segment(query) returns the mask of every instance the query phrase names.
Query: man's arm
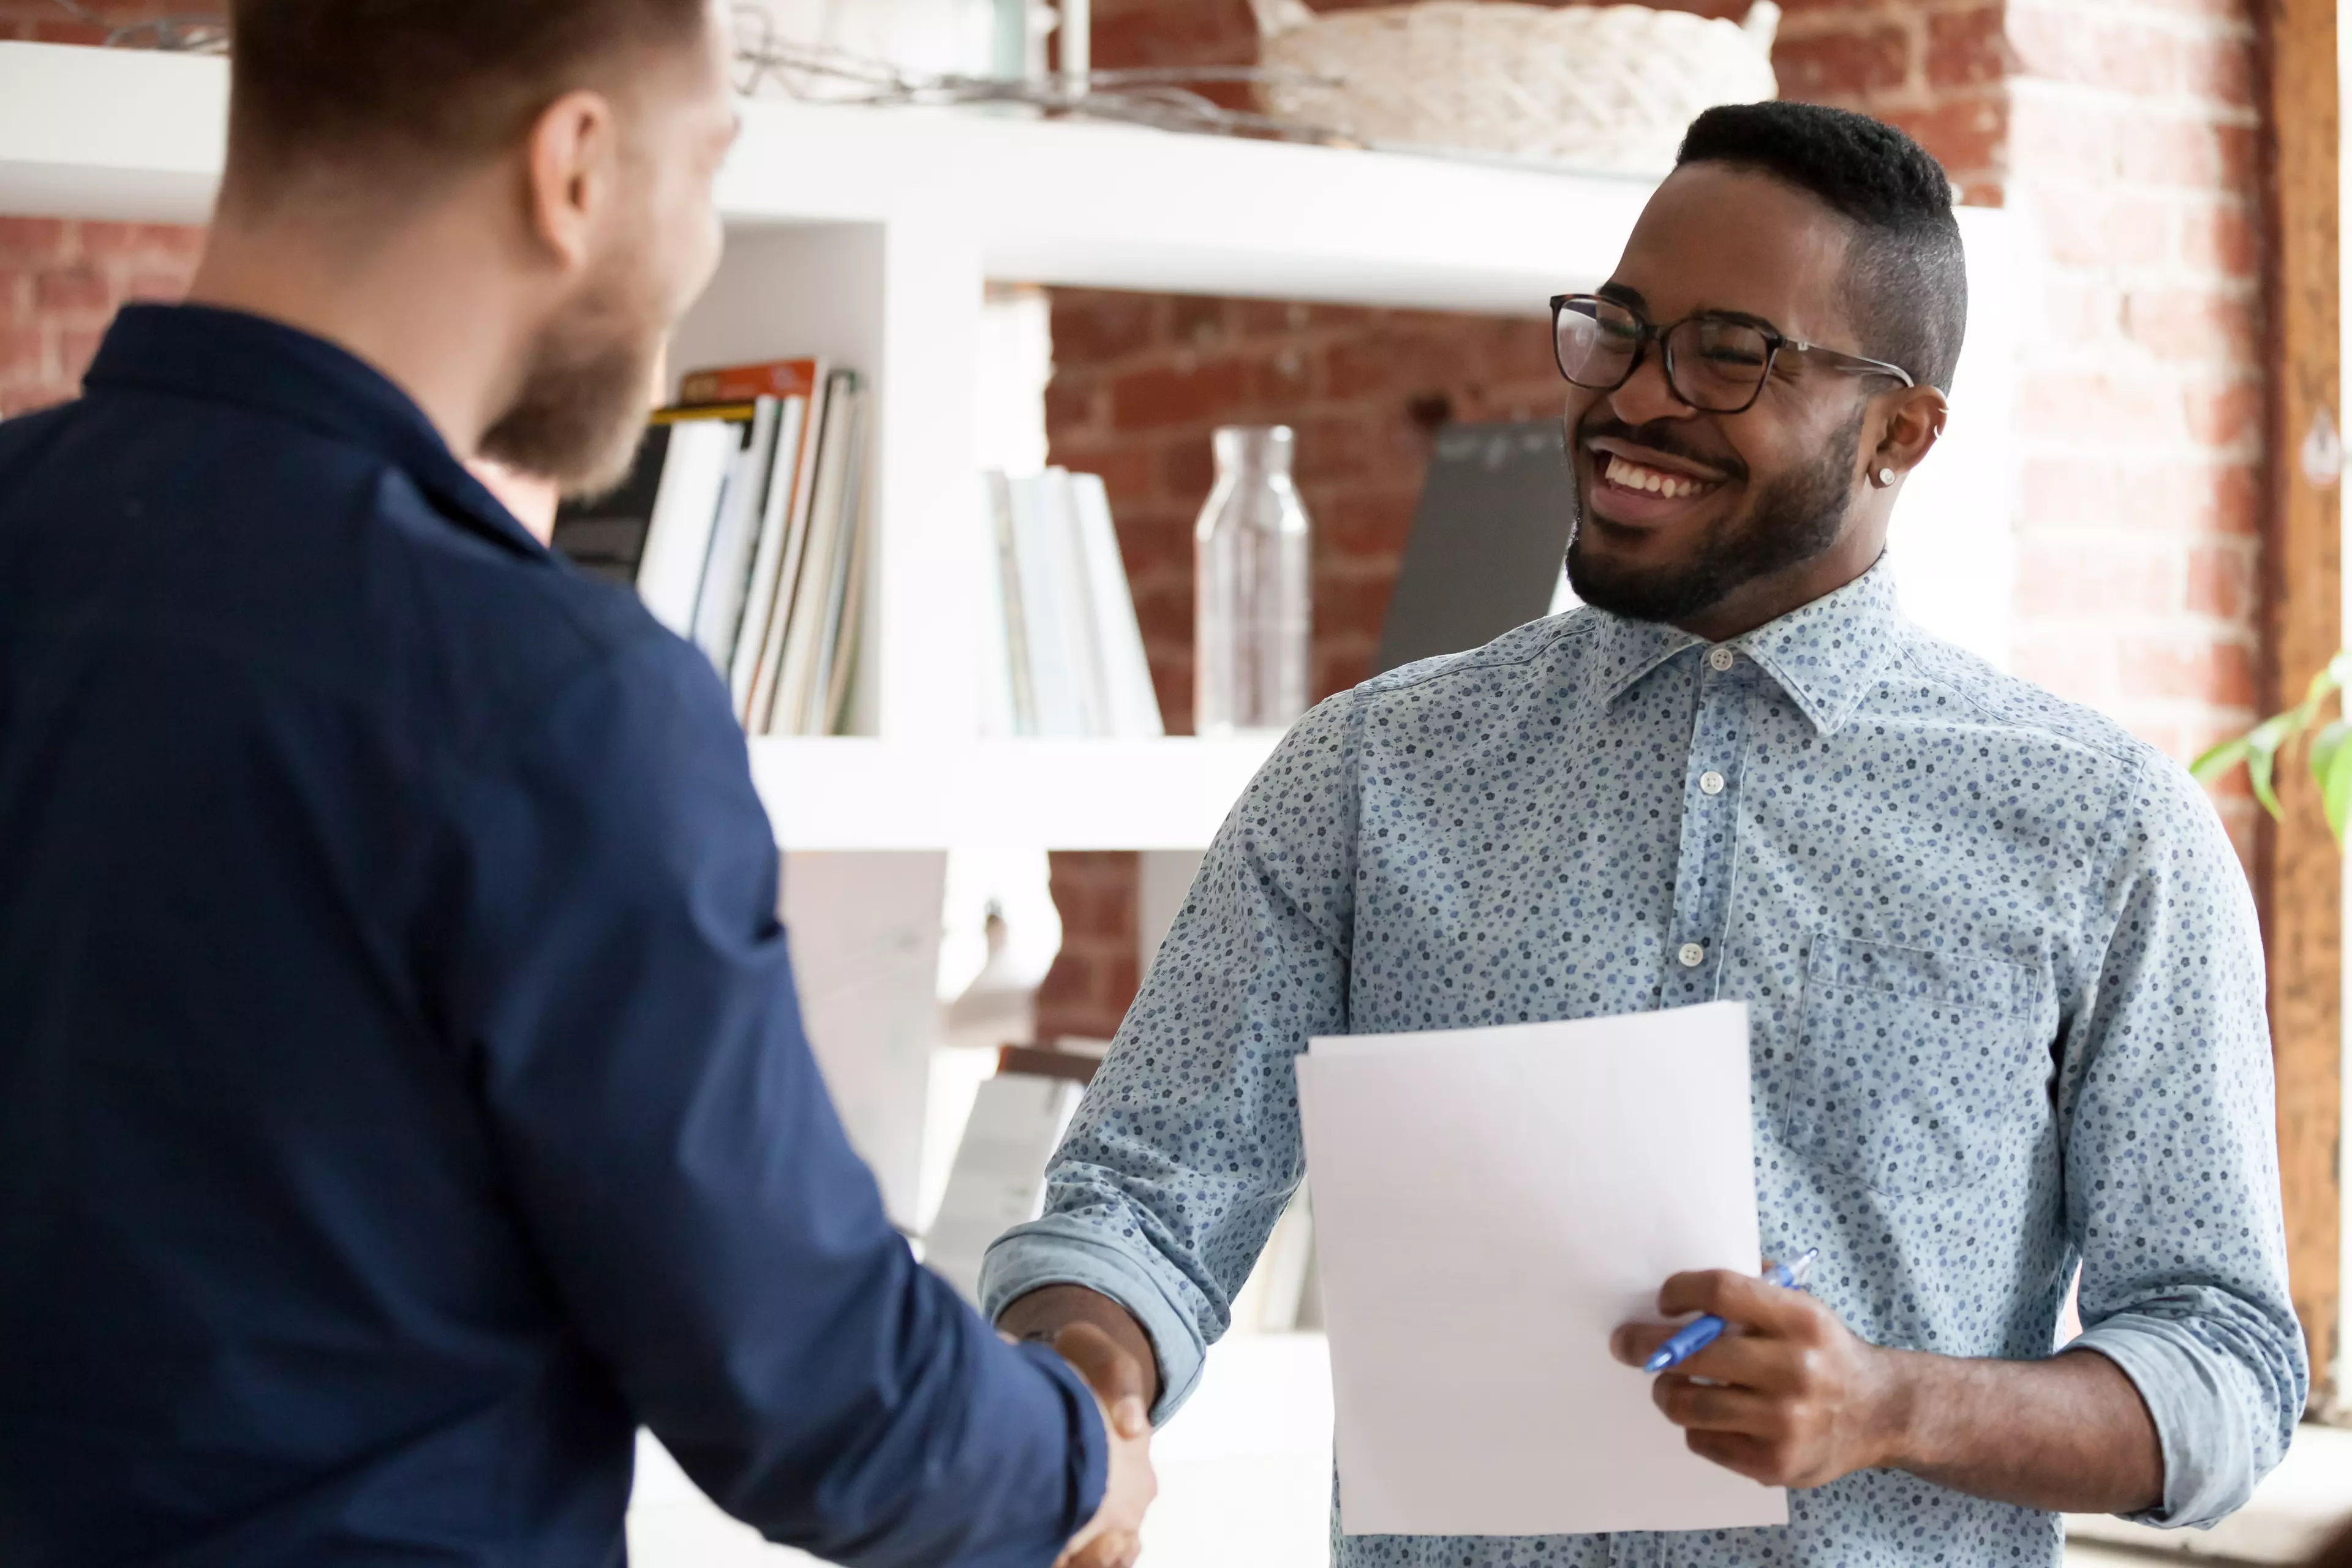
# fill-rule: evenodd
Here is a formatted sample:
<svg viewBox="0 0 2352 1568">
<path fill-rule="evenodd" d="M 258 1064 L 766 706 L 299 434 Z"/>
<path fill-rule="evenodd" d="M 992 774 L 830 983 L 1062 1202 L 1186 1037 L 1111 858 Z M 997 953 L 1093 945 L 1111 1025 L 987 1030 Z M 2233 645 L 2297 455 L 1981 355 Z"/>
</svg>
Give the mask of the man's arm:
<svg viewBox="0 0 2352 1568">
<path fill-rule="evenodd" d="M 1045 1216 L 1010 1233 L 990 1250 L 981 1283 L 983 1304 L 1010 1332 L 1046 1335 L 1073 1321 L 1092 1322 L 1127 1348 L 1136 1370 L 1120 1386 L 1149 1388 L 1156 1417 L 1164 1420 L 1192 1390 L 1207 1345 L 1225 1331 L 1231 1305 L 1304 1172 L 1293 1058 L 1314 1035 L 1345 1032 L 1353 905 L 1354 768 L 1360 710 L 1352 694 L 1322 703 L 1286 736 L 1223 824 L 1180 912 L 1052 1164 Z"/>
<path fill-rule="evenodd" d="M 2084 1351 L 2033 1363 L 1968 1359 L 1871 1346 L 1855 1336 L 1828 1308 L 1809 1295 L 1723 1270 L 1674 1276 L 1660 1295 L 1664 1312 L 1712 1311 L 1742 1327 L 1655 1380 L 1653 1396 L 1667 1417 L 1687 1429 L 1692 1451 L 1765 1484 L 1810 1489 L 1864 1468 L 1895 1468 L 1969 1494 L 2032 1508 L 2077 1512 L 2136 1512 L 2157 1506 L 2164 1493 L 2164 1463 L 2156 1426 L 2134 1384 L 2111 1361 Z M 1620 1329 L 1612 1346 L 1619 1361 L 1639 1367 L 1675 1329 L 1641 1323 Z"/>
<path fill-rule="evenodd" d="M 1890 1465 L 1976 1495 L 2059 1510 L 2126 1512 L 2160 1525 L 2209 1524 L 2236 1509 L 2283 1455 L 2309 1389 L 2305 1347 L 2287 1294 L 2259 935 L 2241 868 L 2207 801 L 2180 770 L 2152 763 L 2129 779 L 2108 814 L 2107 840 L 2121 847 L 2101 909 L 2108 939 L 2071 998 L 2058 1086 L 2066 1218 L 2077 1255 L 2083 1336 L 2053 1359 L 2017 1362 L 1964 1360 L 1865 1345 L 1813 1298 L 1721 1271 L 1675 1277 L 1660 1295 L 1663 1312 L 1713 1310 L 1742 1328 L 1658 1381 L 1655 1398 L 1702 1455 L 1780 1485 L 1817 1486 L 1856 1468 Z M 1629 1324 L 1612 1341 L 1618 1358 L 1637 1365 L 1672 1330 Z"/>
<path fill-rule="evenodd" d="M 528 1238 L 583 1351 L 609 1368 L 629 1406 L 716 1500 L 767 1534 L 848 1563 L 1045 1566 L 1090 1519 L 1108 1487 L 1140 1462 L 1140 1440 L 1108 1445 L 1099 1408 L 1077 1375 L 1045 1346 L 1007 1347 L 940 1279 L 919 1267 L 887 1222 L 872 1176 L 849 1148 L 803 1035 L 776 900 L 777 857 L 720 685 L 691 647 L 649 634 L 556 697 L 536 729 L 481 764 L 461 799 L 445 1007 L 472 1071 Z M 1116 1531 L 1088 1546 L 1089 1564 L 1113 1565 L 1133 1554 Z M 1136 1507 L 1133 1484 L 1110 1489 Z"/>
</svg>

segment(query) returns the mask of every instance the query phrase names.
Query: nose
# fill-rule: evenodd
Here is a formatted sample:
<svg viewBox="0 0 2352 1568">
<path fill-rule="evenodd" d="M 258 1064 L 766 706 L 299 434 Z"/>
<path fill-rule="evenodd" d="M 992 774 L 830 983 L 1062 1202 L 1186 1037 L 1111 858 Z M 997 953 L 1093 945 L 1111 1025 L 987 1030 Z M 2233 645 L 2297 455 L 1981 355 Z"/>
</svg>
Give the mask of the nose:
<svg viewBox="0 0 2352 1568">
<path fill-rule="evenodd" d="M 1612 414 L 1624 424 L 1637 427 L 1655 420 L 1689 418 L 1696 411 L 1674 395 L 1666 381 L 1662 348 L 1654 342 L 1625 383 L 1607 395 Z"/>
</svg>

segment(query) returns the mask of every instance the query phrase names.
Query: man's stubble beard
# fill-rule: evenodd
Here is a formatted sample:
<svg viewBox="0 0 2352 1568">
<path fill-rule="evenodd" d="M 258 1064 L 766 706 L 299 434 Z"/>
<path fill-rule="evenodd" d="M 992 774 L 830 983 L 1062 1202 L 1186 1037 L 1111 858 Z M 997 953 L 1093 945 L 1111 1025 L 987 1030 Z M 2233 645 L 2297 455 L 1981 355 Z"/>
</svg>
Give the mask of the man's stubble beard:
<svg viewBox="0 0 2352 1568">
<path fill-rule="evenodd" d="M 592 495 L 613 489 L 627 477 L 653 403 L 669 321 L 657 305 L 642 254 L 616 255 L 539 334 L 516 399 L 481 438 L 481 454 L 519 469 L 554 480 L 567 496 Z"/>
<path fill-rule="evenodd" d="M 1582 499 L 1570 486 L 1571 533 L 1565 562 L 1570 585 L 1582 603 L 1628 618 L 1662 624 L 1677 624 L 1710 608 L 1746 583 L 1807 562 L 1831 549 L 1843 534 L 1853 500 L 1852 479 L 1865 409 L 1859 406 L 1852 422 L 1826 446 L 1819 464 L 1784 476 L 1759 494 L 1742 528 L 1737 515 L 1717 520 L 1692 560 L 1649 571 L 1614 571 L 1591 560 L 1583 549 Z"/>
</svg>

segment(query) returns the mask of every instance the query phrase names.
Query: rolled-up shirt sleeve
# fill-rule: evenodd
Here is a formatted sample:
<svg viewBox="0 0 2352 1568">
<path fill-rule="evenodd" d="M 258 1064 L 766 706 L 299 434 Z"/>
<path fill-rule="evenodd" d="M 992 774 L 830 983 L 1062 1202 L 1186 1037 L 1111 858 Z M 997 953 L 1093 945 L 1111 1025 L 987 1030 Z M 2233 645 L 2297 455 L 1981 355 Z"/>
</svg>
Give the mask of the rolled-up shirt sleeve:
<svg viewBox="0 0 2352 1568">
<path fill-rule="evenodd" d="M 1357 704 L 1344 693 L 1318 707 L 1287 735 L 1226 820 L 1050 1168 L 1045 1215 L 1009 1233 L 990 1250 L 981 1280 L 983 1309 L 992 1318 L 1020 1296 L 1049 1284 L 1081 1284 L 1118 1300 L 1153 1341 L 1162 1384 L 1155 1420 L 1170 1416 L 1194 1387 L 1207 1347 L 1225 1331 L 1233 1300 L 1305 1172 L 1292 1059 L 1314 1035 L 1346 1032 L 1352 907 Z"/>
<path fill-rule="evenodd" d="M 2060 1093 L 2064 1125 L 2067 1220 L 2081 1259 L 2079 1310 L 2086 1331 L 2068 1347 L 2105 1354 L 2131 1378 L 2155 1421 L 2165 1466 L 2163 1500 L 2137 1519 L 2163 1526 L 2209 1525 L 2242 1505 L 2284 1454 L 2308 1394 L 2307 1352 L 2288 1295 L 2260 932 L 2243 875 L 2210 806 L 2179 770 L 2151 762 L 2130 779 L 2109 820 L 2120 854 L 2107 893 L 2114 919 L 2106 953 L 2065 1033 Z"/>
<path fill-rule="evenodd" d="M 715 1500 L 769 1536 L 852 1565 L 977 1564 L 1045 1568 L 1100 1503 L 1108 1458 L 1097 1405 L 1066 1365 L 1035 1347 L 1009 1347 L 940 1279 L 919 1267 L 887 1220 L 874 1180 L 848 1145 L 803 1037 L 777 904 L 777 856 L 720 684 L 693 648 L 651 628 L 558 696 L 534 734 L 517 737 L 470 782 L 454 865 L 452 1035 L 473 1043 L 474 1069 L 530 1242 L 587 1354 L 607 1367 L 625 1401 Z"/>
</svg>

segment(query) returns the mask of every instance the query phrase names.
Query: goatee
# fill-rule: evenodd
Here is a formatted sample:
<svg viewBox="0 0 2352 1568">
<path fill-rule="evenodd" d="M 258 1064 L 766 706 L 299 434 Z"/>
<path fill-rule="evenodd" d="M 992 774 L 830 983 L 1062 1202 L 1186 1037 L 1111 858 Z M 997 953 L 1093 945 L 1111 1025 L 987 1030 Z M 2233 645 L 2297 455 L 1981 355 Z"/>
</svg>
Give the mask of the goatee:
<svg viewBox="0 0 2352 1568">
<path fill-rule="evenodd" d="M 1784 476 L 1759 494 L 1748 513 L 1718 519 L 1692 557 L 1667 567 L 1620 570 L 1594 558 L 1585 548 L 1581 496 L 1571 490 L 1571 534 L 1565 562 L 1570 585 L 1583 603 L 1629 618 L 1662 624 L 1681 623 L 1713 606 L 1746 583 L 1810 561 L 1831 548 L 1843 534 L 1853 500 L 1852 480 L 1865 410 L 1858 407 L 1851 423 L 1828 443 L 1816 465 Z M 1643 443 L 1672 450 L 1653 437 Z"/>
</svg>

